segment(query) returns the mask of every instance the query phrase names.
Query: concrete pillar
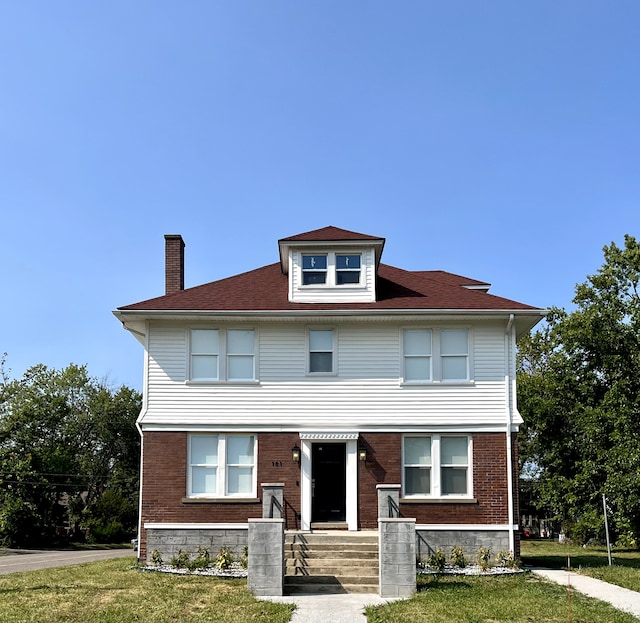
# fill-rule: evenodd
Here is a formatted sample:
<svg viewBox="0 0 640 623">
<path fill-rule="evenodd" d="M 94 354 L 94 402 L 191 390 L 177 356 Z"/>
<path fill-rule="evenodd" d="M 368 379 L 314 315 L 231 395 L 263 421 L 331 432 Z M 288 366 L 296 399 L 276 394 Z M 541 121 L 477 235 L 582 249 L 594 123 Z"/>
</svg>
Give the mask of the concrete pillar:
<svg viewBox="0 0 640 623">
<path fill-rule="evenodd" d="M 267 518 L 284 519 L 284 497 L 283 493 L 284 487 L 284 483 L 261 483 L 262 491 L 262 517 Z"/>
<path fill-rule="evenodd" d="M 255 596 L 282 596 L 284 584 L 284 519 L 248 519 L 248 588 Z"/>
<path fill-rule="evenodd" d="M 416 550 L 415 519 L 397 518 L 380 518 L 378 522 L 379 526 L 379 593 L 381 597 L 395 597 L 410 598 L 416 591 Z"/>
<path fill-rule="evenodd" d="M 378 484 L 376 486 L 378 494 L 378 518 L 382 518 L 399 517 L 399 501 L 401 486 L 400 484 Z"/>
</svg>

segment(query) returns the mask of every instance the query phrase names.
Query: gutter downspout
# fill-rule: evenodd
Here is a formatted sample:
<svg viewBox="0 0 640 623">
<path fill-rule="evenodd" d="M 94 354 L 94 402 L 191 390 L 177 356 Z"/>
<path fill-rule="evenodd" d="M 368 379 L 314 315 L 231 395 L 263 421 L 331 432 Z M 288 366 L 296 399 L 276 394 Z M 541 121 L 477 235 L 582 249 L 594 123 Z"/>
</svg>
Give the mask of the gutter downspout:
<svg viewBox="0 0 640 623">
<path fill-rule="evenodd" d="M 136 427 L 140 436 L 140 469 L 139 492 L 139 512 L 138 523 L 137 546 L 137 560 L 140 564 L 140 549 L 142 530 L 142 520 L 143 468 L 144 446 L 144 439 L 141 424 L 142 420 L 148 409 L 148 380 L 149 376 L 148 371 L 149 323 L 147 320 L 146 325 L 146 331 L 144 349 L 143 395 L 142 409 L 136 421 Z"/>
<path fill-rule="evenodd" d="M 513 454 L 511 430 L 512 424 L 512 414 L 513 402 L 515 399 L 513 388 L 511 381 L 512 371 L 512 351 L 514 343 L 513 332 L 514 314 L 510 314 L 505 332 L 506 368 L 506 375 L 507 389 L 506 393 L 507 401 L 506 445 L 507 463 L 508 502 L 509 550 L 515 554 L 514 515 L 514 507 Z"/>
</svg>

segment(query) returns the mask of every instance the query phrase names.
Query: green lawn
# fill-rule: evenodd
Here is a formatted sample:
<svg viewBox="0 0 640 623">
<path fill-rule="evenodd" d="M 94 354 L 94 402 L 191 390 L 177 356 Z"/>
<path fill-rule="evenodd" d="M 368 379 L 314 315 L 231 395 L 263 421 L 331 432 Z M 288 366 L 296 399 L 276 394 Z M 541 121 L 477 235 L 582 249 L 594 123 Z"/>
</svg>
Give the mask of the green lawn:
<svg viewBox="0 0 640 623">
<path fill-rule="evenodd" d="M 576 593 L 571 593 L 570 620 L 566 588 L 546 582 L 527 573 L 518 575 L 477 577 L 467 576 L 446 576 L 439 579 L 429 578 L 421 579 L 422 584 L 420 592 L 410 600 L 394 602 L 383 606 L 368 607 L 366 611 L 369 623 L 522 623 L 528 622 L 553 623 L 609 623 L 637 622 L 636 618 L 629 614 L 619 611 L 608 605 Z"/>
<path fill-rule="evenodd" d="M 560 544 L 552 541 L 534 541 L 523 541 L 521 551 L 521 557 L 523 564 L 530 566 L 542 566 L 556 569 L 567 568 L 569 563 L 572 569 L 582 574 L 640 592 L 640 552 L 635 550 L 613 550 L 612 557 L 614 565 L 609 568 L 606 546 L 592 546 L 585 548 L 575 545 Z"/>
<path fill-rule="evenodd" d="M 257 600 L 247 591 L 246 580 L 224 579 L 202 576 L 181 576 L 136 570 L 134 558 L 122 558 L 105 561 L 0 576 L 0 620 L 4 623 L 18 622 L 117 623 L 142 622 L 146 623 L 239 622 L 287 623 L 294 608 L 289 605 L 271 603 Z"/>
<path fill-rule="evenodd" d="M 246 580 L 165 574 L 138 570 L 133 557 L 0 576 L 0 620 L 4 623 L 48 621 L 54 623 L 130 623 L 253 622 L 288 623 L 294 606 L 257 600 L 247 591 Z M 462 622 L 477 623 L 564 622 L 568 620 L 567 588 L 545 582 L 527 573 L 518 575 L 481 577 L 447 576 L 439 579 L 429 576 L 419 576 L 419 593 L 412 599 L 366 609 L 369 623 L 447 623 Z M 633 617 L 602 603 L 572 592 L 571 599 L 571 622 L 576 623 L 621 623 L 638 621 Z"/>
</svg>

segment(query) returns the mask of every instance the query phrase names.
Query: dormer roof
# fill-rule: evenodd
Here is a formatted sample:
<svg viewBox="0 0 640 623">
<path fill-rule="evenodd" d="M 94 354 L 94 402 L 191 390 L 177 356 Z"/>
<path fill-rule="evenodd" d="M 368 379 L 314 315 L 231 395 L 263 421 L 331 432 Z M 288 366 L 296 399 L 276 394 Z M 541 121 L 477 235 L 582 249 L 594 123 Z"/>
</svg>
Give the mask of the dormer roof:
<svg viewBox="0 0 640 623">
<path fill-rule="evenodd" d="M 332 226 L 322 228 L 280 239 L 278 242 L 279 246 L 281 269 L 284 274 L 288 274 L 288 266 L 289 250 L 294 247 L 299 248 L 310 247 L 329 246 L 333 248 L 341 246 L 348 246 L 352 248 L 362 247 L 373 248 L 375 255 L 375 266 L 379 265 L 384 245 L 385 239 L 380 237 L 351 231 Z"/>
</svg>

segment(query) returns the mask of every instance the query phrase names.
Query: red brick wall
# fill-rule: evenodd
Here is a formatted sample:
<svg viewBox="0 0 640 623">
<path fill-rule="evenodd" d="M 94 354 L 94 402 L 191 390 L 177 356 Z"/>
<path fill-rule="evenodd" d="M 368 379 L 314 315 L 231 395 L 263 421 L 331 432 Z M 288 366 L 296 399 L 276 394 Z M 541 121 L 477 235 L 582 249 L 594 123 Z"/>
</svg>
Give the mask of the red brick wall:
<svg viewBox="0 0 640 623">
<path fill-rule="evenodd" d="M 187 432 L 145 432 L 144 438 L 142 509 L 142 522 L 199 523 L 245 523 L 250 518 L 262 517 L 262 503 L 240 503 L 182 502 L 186 495 L 187 469 Z M 287 528 L 299 528 L 300 498 L 300 465 L 292 461 L 292 446 L 299 441 L 299 434 L 263 433 L 257 436 L 259 449 L 257 479 L 258 487 L 258 497 L 262 497 L 260 483 L 285 482 L 284 496 L 285 500 L 284 508 Z M 146 558 L 146 536 L 143 530 L 140 536 L 140 558 Z"/>
<path fill-rule="evenodd" d="M 248 518 L 262 517 L 262 503 L 211 503 L 183 502 L 186 492 L 187 433 L 149 432 L 144 434 L 143 482 L 142 501 L 142 522 L 203 523 L 232 522 L 245 523 Z M 474 493 L 477 503 L 401 503 L 400 510 L 404 517 L 415 517 L 417 523 L 447 523 L 504 524 L 508 523 L 506 472 L 506 439 L 504 433 L 473 433 Z M 359 511 L 359 529 L 377 528 L 377 484 L 399 484 L 401 480 L 401 433 L 364 433 L 358 442 L 367 446 L 367 462 L 358 462 Z M 300 466 L 291 459 L 291 446 L 300 444 L 298 433 L 261 433 L 257 435 L 259 452 L 257 470 L 258 496 L 261 496 L 260 483 L 284 482 L 285 515 L 287 529 L 300 528 Z M 146 538 L 143 530 L 140 536 L 140 557 L 146 557 Z M 514 474 L 517 474 L 517 457 L 514 446 Z M 517 483 L 513 491 L 517 497 Z"/>
</svg>

